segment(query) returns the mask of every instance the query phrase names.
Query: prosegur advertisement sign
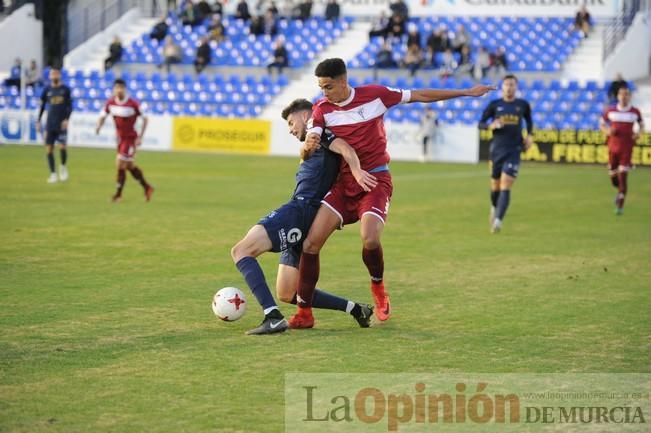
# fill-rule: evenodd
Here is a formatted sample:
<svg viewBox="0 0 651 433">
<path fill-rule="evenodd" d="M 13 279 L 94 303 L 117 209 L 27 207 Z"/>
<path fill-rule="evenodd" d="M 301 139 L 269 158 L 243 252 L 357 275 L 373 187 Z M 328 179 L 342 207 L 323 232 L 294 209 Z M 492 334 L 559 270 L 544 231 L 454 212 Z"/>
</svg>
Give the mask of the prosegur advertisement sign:
<svg viewBox="0 0 651 433">
<path fill-rule="evenodd" d="M 265 154 L 270 153 L 271 135 L 271 122 L 262 120 L 222 119 L 203 117 L 175 117 L 173 123 L 173 150 L 214 151 L 232 153 Z"/>
<path fill-rule="evenodd" d="M 606 143 L 606 137 L 598 130 L 567 130 L 546 129 L 534 131 L 534 143 L 528 151 L 522 153 L 522 161 L 529 161 L 563 163 L 604 164 L 608 163 L 608 149 Z M 651 166 L 651 133 L 642 134 L 633 150 L 632 159 L 633 164 L 639 166 Z M 490 130 L 480 130 L 480 159 L 486 161 L 489 157 L 489 148 L 492 135 Z"/>
</svg>

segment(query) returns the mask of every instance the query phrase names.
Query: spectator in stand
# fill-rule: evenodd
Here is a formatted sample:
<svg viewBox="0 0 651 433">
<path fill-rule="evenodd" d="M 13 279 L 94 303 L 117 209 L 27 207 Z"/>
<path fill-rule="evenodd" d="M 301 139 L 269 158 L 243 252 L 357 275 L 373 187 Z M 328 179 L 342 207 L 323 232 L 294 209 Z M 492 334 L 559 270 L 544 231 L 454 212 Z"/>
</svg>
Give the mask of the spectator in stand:
<svg viewBox="0 0 651 433">
<path fill-rule="evenodd" d="M 121 60 L 123 52 L 123 48 L 119 37 L 115 36 L 113 41 L 109 47 L 109 56 L 105 59 L 104 66 L 106 71 L 110 69 L 117 63 Z"/>
<path fill-rule="evenodd" d="M 386 37 L 389 21 L 384 11 L 382 11 L 378 17 L 373 20 L 371 29 L 369 33 L 369 39 L 376 37 Z"/>
<path fill-rule="evenodd" d="M 259 16 L 255 16 L 251 18 L 250 27 L 249 33 L 255 36 L 262 36 L 264 33 L 264 29 L 263 18 Z"/>
<path fill-rule="evenodd" d="M 460 53 L 464 46 L 470 47 L 471 43 L 471 37 L 463 25 L 459 24 L 453 38 L 452 42 L 452 46 L 453 50 Z"/>
<path fill-rule="evenodd" d="M 444 26 L 440 26 L 438 29 L 434 30 L 427 40 L 427 47 L 429 59 L 431 65 L 435 65 L 436 61 L 436 54 L 444 51 L 450 47 L 450 42 L 447 35 L 447 32 Z"/>
<path fill-rule="evenodd" d="M 10 75 L 4 82 L 4 86 L 13 86 L 20 87 L 21 83 L 22 65 L 22 61 L 20 58 L 16 58 L 12 67 L 10 71 Z"/>
<path fill-rule="evenodd" d="M 467 45 L 463 45 L 460 55 L 459 62 L 458 66 L 455 72 L 455 77 L 461 77 L 467 75 L 472 78 L 473 74 L 474 66 L 469 46 Z"/>
<path fill-rule="evenodd" d="M 210 40 L 208 36 L 205 36 L 201 38 L 199 46 L 198 46 L 194 63 L 195 70 L 197 74 L 201 73 L 210 62 L 211 54 L 211 48 L 209 44 Z"/>
<path fill-rule="evenodd" d="M 32 87 L 41 85 L 41 72 L 38 67 L 36 60 L 32 59 L 29 66 L 25 71 L 25 82 L 26 86 L 30 86 Z"/>
<path fill-rule="evenodd" d="M 250 23 L 249 32 L 250 34 L 256 36 L 260 36 L 264 34 L 264 31 L 263 18 L 259 16 L 253 16 L 251 19 Z"/>
<path fill-rule="evenodd" d="M 491 63 L 491 66 L 494 76 L 500 78 L 508 72 L 508 62 L 506 54 L 504 47 L 499 47 L 496 53 L 493 55 L 493 59 Z"/>
<path fill-rule="evenodd" d="M 574 24 L 577 31 L 581 31 L 586 38 L 591 30 L 592 22 L 592 18 L 585 5 L 583 5 L 579 10 L 576 15 Z"/>
<path fill-rule="evenodd" d="M 627 81 L 623 78 L 622 74 L 618 72 L 614 81 L 612 81 L 608 89 L 607 95 L 610 104 L 617 104 L 617 95 L 620 88 L 624 87 L 628 87 Z"/>
<path fill-rule="evenodd" d="M 162 50 L 163 57 L 164 61 L 159 67 L 165 66 L 168 73 L 169 73 L 171 69 L 171 65 L 179 63 L 182 59 L 182 55 L 180 47 L 174 43 L 174 41 L 171 35 L 168 35 L 165 40 Z"/>
<path fill-rule="evenodd" d="M 407 45 L 408 49 L 411 45 L 416 44 L 420 48 L 422 47 L 421 36 L 417 25 L 413 23 L 409 23 L 407 26 L 408 33 L 407 34 Z"/>
<path fill-rule="evenodd" d="M 240 0 L 237 4 L 235 15 L 235 18 L 240 19 L 247 21 L 251 18 L 251 15 L 249 11 L 249 7 L 247 1 L 245 0 Z"/>
<path fill-rule="evenodd" d="M 150 38 L 156 40 L 160 42 L 166 38 L 169 27 L 165 16 L 162 16 L 160 21 L 154 26 L 150 34 Z"/>
<path fill-rule="evenodd" d="M 276 35 L 278 31 L 277 26 L 277 22 L 276 17 L 272 11 L 268 9 L 264 16 L 263 23 L 263 31 L 265 35 L 274 36 Z"/>
<path fill-rule="evenodd" d="M 275 18 L 278 18 L 279 14 L 279 9 L 275 1 L 272 0 L 267 10 L 268 11 L 269 11 L 273 14 Z"/>
<path fill-rule="evenodd" d="M 339 19 L 340 15 L 340 6 L 337 0 L 329 0 L 326 6 L 325 13 L 325 19 L 331 21 L 336 21 Z"/>
<path fill-rule="evenodd" d="M 201 20 L 198 20 L 197 14 L 194 6 L 191 1 L 186 1 L 184 8 L 179 17 L 183 25 L 195 26 L 199 24 Z"/>
<path fill-rule="evenodd" d="M 223 5 L 220 0 L 213 0 L 212 2 L 211 9 L 211 13 L 214 14 L 218 14 L 223 17 Z"/>
<path fill-rule="evenodd" d="M 415 76 L 417 71 L 421 66 L 423 62 L 423 57 L 422 50 L 419 44 L 413 43 L 408 46 L 407 51 L 403 60 L 403 67 L 409 69 L 411 78 Z"/>
<path fill-rule="evenodd" d="M 400 15 L 393 15 L 390 19 L 386 34 L 386 38 L 390 39 L 392 38 L 396 38 L 400 39 L 405 33 L 405 23 L 404 18 Z"/>
<path fill-rule="evenodd" d="M 298 18 L 304 21 L 309 19 L 311 17 L 313 4 L 312 0 L 304 0 L 299 4 L 298 8 L 299 10 L 299 14 Z"/>
<path fill-rule="evenodd" d="M 484 78 L 488 73 L 490 69 L 491 65 L 491 57 L 489 53 L 485 47 L 480 47 L 474 66 L 474 77 L 476 80 L 480 80 Z"/>
<path fill-rule="evenodd" d="M 393 53 L 391 43 L 386 39 L 381 48 L 378 52 L 376 56 L 374 68 L 374 79 L 377 80 L 378 76 L 379 69 L 385 69 L 394 68 L 398 66 L 396 62 L 393 57 Z"/>
<path fill-rule="evenodd" d="M 409 12 L 407 4 L 404 0 L 396 0 L 394 3 L 390 3 L 389 7 L 393 15 L 398 15 L 402 17 L 403 21 L 407 21 L 409 17 Z"/>
<path fill-rule="evenodd" d="M 283 39 L 284 38 L 280 37 L 276 40 L 273 52 L 273 58 L 271 63 L 267 66 L 268 72 L 271 76 L 273 68 L 277 68 L 278 74 L 282 74 L 284 68 L 289 66 L 289 56 Z"/>
<path fill-rule="evenodd" d="M 221 15 L 217 14 L 212 16 L 212 21 L 210 25 L 209 30 L 210 39 L 218 43 L 223 41 L 226 39 L 227 33 L 226 29 L 223 22 Z"/>
<path fill-rule="evenodd" d="M 204 21 L 206 18 L 210 17 L 213 13 L 211 6 L 209 5 L 207 1 L 203 0 L 200 0 L 195 6 L 195 11 L 197 18 L 197 19 L 200 23 Z"/>
<path fill-rule="evenodd" d="M 442 58 L 442 62 L 438 72 L 441 77 L 446 78 L 454 74 L 455 70 L 456 70 L 458 65 L 453 52 L 450 48 L 449 48 L 444 51 Z"/>
</svg>

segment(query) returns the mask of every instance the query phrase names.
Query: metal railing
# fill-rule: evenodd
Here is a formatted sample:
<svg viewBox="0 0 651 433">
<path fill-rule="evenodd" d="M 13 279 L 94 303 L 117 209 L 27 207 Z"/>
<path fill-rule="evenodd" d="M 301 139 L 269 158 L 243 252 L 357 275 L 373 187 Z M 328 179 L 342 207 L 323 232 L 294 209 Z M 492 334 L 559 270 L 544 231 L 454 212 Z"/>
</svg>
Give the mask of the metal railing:
<svg viewBox="0 0 651 433">
<path fill-rule="evenodd" d="M 637 13 L 640 12 L 651 13 L 651 0 L 623 0 L 619 11 L 616 16 L 611 19 L 606 21 L 606 26 L 603 35 L 603 54 L 602 59 L 607 59 L 609 55 L 613 52 L 619 43 L 623 40 Z"/>
<path fill-rule="evenodd" d="M 105 29 L 132 8 L 139 8 L 142 16 L 147 17 L 153 17 L 159 15 L 164 12 L 165 2 L 154 0 L 97 0 L 93 1 L 79 1 L 69 7 L 67 14 L 67 47 L 69 51 L 80 45 L 93 36 Z"/>
</svg>

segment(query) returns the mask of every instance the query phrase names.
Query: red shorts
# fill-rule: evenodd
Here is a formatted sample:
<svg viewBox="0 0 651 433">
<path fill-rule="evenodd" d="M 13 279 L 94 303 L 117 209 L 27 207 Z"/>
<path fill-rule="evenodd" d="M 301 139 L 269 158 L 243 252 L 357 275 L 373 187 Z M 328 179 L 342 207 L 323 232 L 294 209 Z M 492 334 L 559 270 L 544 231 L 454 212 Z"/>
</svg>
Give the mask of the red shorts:
<svg viewBox="0 0 651 433">
<path fill-rule="evenodd" d="M 619 172 L 626 172 L 630 170 L 632 165 L 631 161 L 632 153 L 632 148 L 627 148 L 625 149 L 619 149 L 615 150 L 609 149 L 609 161 L 608 165 L 609 171 L 612 174 Z"/>
<path fill-rule="evenodd" d="M 368 214 L 374 215 L 385 222 L 388 216 L 389 206 L 393 190 L 391 174 L 387 171 L 385 172 L 372 173 L 377 179 L 378 183 L 376 187 L 369 192 L 364 192 L 350 173 L 342 173 L 337 181 L 321 202 L 340 217 L 342 226 L 354 223 L 361 219 L 363 215 Z"/>
<path fill-rule="evenodd" d="M 135 142 L 137 137 L 128 137 L 126 138 L 121 138 L 118 147 L 118 159 L 125 161 L 131 161 L 134 159 L 136 151 L 136 146 Z"/>
</svg>

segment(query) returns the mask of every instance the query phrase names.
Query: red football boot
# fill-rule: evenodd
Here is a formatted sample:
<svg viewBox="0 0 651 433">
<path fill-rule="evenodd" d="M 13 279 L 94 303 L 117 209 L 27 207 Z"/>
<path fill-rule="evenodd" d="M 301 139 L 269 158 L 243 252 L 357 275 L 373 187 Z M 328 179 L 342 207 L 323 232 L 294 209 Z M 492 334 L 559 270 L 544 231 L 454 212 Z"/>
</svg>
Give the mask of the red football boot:
<svg viewBox="0 0 651 433">
<path fill-rule="evenodd" d="M 148 186 L 145 191 L 145 198 L 147 202 L 149 202 L 154 192 L 154 188 L 152 186 Z"/>
<path fill-rule="evenodd" d="M 386 293 L 383 282 L 376 283 L 372 281 L 371 285 L 371 289 L 375 304 L 374 314 L 375 314 L 379 321 L 385 321 L 389 319 L 391 312 L 390 299 L 388 294 Z"/>
<path fill-rule="evenodd" d="M 298 307 L 297 313 L 289 319 L 288 323 L 290 329 L 306 329 L 313 328 L 314 324 L 314 319 L 311 308 L 306 308 Z"/>
</svg>

